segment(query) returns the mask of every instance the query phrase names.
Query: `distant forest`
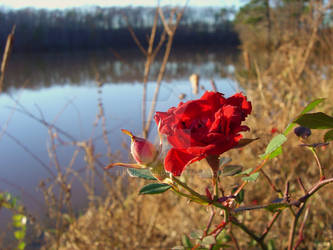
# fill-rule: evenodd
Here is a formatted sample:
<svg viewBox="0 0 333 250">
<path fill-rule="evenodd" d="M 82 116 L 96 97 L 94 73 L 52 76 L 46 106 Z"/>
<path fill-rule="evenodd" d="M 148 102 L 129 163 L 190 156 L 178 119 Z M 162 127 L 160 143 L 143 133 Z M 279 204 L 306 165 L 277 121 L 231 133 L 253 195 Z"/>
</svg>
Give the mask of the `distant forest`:
<svg viewBox="0 0 333 250">
<path fill-rule="evenodd" d="M 9 34 L 13 25 L 16 25 L 14 48 L 14 52 L 58 51 L 87 50 L 110 48 L 112 49 L 137 47 L 128 29 L 129 26 L 133 29 L 139 40 L 144 44 L 146 44 L 154 20 L 155 8 L 149 7 L 114 7 L 106 8 L 94 7 L 92 8 L 76 8 L 64 10 L 51 10 L 27 8 L 18 10 L 0 8 L 0 47 L 4 47 L 7 35 Z M 174 41 L 174 46 L 208 46 L 212 45 L 225 46 L 237 46 L 239 42 L 238 34 L 234 29 L 232 21 L 230 21 L 232 13 L 226 9 L 212 8 L 196 8 L 188 7 L 185 11 L 184 15 L 177 29 Z M 170 7 L 164 7 L 165 14 L 169 13 Z M 163 32 L 162 24 L 160 22 L 158 32 Z"/>
</svg>

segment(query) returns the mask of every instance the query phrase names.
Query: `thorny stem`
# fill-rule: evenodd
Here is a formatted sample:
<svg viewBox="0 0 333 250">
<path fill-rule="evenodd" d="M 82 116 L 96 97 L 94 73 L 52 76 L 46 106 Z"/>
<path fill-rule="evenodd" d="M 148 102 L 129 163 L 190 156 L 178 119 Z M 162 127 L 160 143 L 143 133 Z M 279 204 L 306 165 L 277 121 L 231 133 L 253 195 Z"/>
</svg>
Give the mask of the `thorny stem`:
<svg viewBox="0 0 333 250">
<path fill-rule="evenodd" d="M 211 207 L 211 212 L 209 220 L 205 230 L 202 237 L 201 236 L 201 240 L 208 235 L 208 232 L 211 226 L 213 219 L 215 215 L 215 211 L 213 207 Z"/>
<path fill-rule="evenodd" d="M 262 161 L 260 165 L 258 165 L 255 169 L 251 171 L 249 175 L 251 175 L 261 170 L 262 168 L 266 163 L 269 159 L 268 157 L 266 158 Z M 246 181 L 244 181 L 241 185 L 235 192 L 235 193 L 232 195 L 237 196 L 239 192 L 243 189 L 248 182 Z"/>
<path fill-rule="evenodd" d="M 298 221 L 299 218 L 305 206 L 305 203 L 303 203 L 299 209 L 297 213 L 293 219 L 291 228 L 290 228 L 288 244 L 288 250 L 292 250 L 294 240 L 295 232 Z"/>
<path fill-rule="evenodd" d="M 331 178 L 329 179 L 321 180 L 311 188 L 308 192 L 308 193 L 296 200 L 290 202 L 286 202 L 282 203 L 285 204 L 287 206 L 295 206 L 299 207 L 302 204 L 315 193 L 321 188 L 330 183 L 333 183 L 333 178 Z M 244 206 L 233 209 L 233 212 L 240 212 L 248 210 L 252 210 L 266 208 L 270 206 L 272 204 L 264 204 L 262 205 L 248 206 Z"/>
<path fill-rule="evenodd" d="M 237 239 L 234 235 L 232 231 L 232 227 L 230 225 L 229 230 L 230 228 L 229 233 L 229 234 L 231 238 L 235 245 L 235 248 L 238 250 L 240 249 Z"/>
<path fill-rule="evenodd" d="M 246 226 L 242 223 L 238 221 L 235 217 L 231 217 L 231 223 L 237 226 L 241 229 L 246 233 L 259 244 L 262 249 L 267 249 L 267 246 L 264 244 L 263 239 L 262 239 L 259 237 Z"/>
<path fill-rule="evenodd" d="M 216 234 L 217 235 L 216 233 L 223 230 L 226 226 L 228 223 L 228 221 L 222 221 L 213 231 L 208 234 L 208 235 L 212 235 Z"/>
<path fill-rule="evenodd" d="M 260 172 L 265 178 L 273 190 L 277 193 L 281 195 L 283 195 L 280 189 L 276 187 L 272 180 L 270 178 L 263 169 L 260 169 Z"/>
<path fill-rule="evenodd" d="M 305 194 L 307 194 L 308 193 L 305 187 L 304 186 L 304 185 L 300 177 L 297 177 L 297 180 L 300 187 L 304 193 Z"/>
<path fill-rule="evenodd" d="M 275 212 L 271 220 L 266 227 L 264 231 L 260 237 L 259 239 L 262 241 L 263 241 L 272 227 L 275 222 L 279 216 L 281 212 L 282 211 L 279 211 Z"/>
<path fill-rule="evenodd" d="M 294 249 L 298 249 L 297 248 L 304 239 L 303 233 L 304 231 L 305 223 L 307 219 L 309 213 L 310 207 L 308 206 L 305 212 L 302 223 L 299 230 L 299 238 L 294 248 Z"/>
</svg>

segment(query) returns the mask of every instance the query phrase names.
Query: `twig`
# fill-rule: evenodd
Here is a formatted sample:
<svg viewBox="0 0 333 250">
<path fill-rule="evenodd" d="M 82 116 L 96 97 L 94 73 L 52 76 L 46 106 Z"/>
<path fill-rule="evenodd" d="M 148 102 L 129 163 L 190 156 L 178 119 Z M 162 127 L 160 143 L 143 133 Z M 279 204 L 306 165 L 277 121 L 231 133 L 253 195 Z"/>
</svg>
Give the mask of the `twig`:
<svg viewBox="0 0 333 250">
<path fill-rule="evenodd" d="M 290 229 L 289 235 L 288 246 L 288 250 L 292 250 L 293 246 L 294 239 L 296 227 L 298 222 L 298 220 L 305 206 L 305 203 L 303 203 L 298 210 L 298 211 L 294 217 L 292 223 L 292 225 Z"/>
<path fill-rule="evenodd" d="M 5 49 L 3 55 L 1 66 L 0 87 L 0 94 L 2 91 L 3 85 L 5 73 L 6 68 L 9 57 L 13 44 L 14 37 L 16 25 L 15 24 L 12 28 L 11 33 L 8 35 L 6 44 Z"/>
<path fill-rule="evenodd" d="M 275 192 L 281 194 L 282 196 L 282 192 L 279 188 L 278 189 L 270 178 L 265 172 L 263 169 L 260 169 L 260 172 L 265 178 L 271 187 Z"/>
<path fill-rule="evenodd" d="M 308 193 L 305 187 L 304 186 L 304 185 L 300 177 L 297 177 L 297 181 L 300 187 L 306 196 L 307 192 Z"/>
<path fill-rule="evenodd" d="M 53 178 L 56 178 L 56 176 L 52 171 L 49 166 L 45 163 L 35 154 L 26 146 L 14 136 L 7 131 L 4 130 L 3 132 L 11 139 L 17 144 L 34 159 L 39 163 Z"/>
<path fill-rule="evenodd" d="M 229 233 L 229 234 L 231 238 L 235 245 L 235 248 L 238 250 L 240 249 L 237 239 L 233 233 L 232 231 L 232 227 L 230 225 L 229 230 L 230 228 Z"/>
<path fill-rule="evenodd" d="M 143 88 L 142 109 L 142 119 L 143 137 L 147 139 L 147 135 L 145 132 L 144 127 L 145 129 L 146 109 L 147 89 L 147 85 L 151 66 L 154 60 L 156 55 L 160 49 L 165 40 L 165 32 L 162 33 L 159 43 L 153 52 L 153 47 L 155 39 L 157 27 L 158 19 L 158 7 L 155 12 L 154 22 L 153 25 L 150 36 L 149 43 L 146 56 L 146 60 L 144 72 L 143 84 Z"/>
<path fill-rule="evenodd" d="M 255 169 L 251 171 L 249 175 L 251 175 L 259 171 L 266 163 L 269 159 L 268 157 L 264 159 Z M 234 193 L 234 194 L 232 195 L 237 196 L 239 192 L 243 189 L 248 182 L 247 181 L 243 181 L 243 182 L 239 187 Z"/>
<path fill-rule="evenodd" d="M 237 226 L 250 236 L 250 237 L 258 243 L 262 249 L 267 249 L 267 248 L 262 239 L 255 234 L 255 233 L 242 223 L 238 221 L 235 217 L 231 217 L 231 222 L 235 225 Z"/>
<path fill-rule="evenodd" d="M 290 187 L 289 182 L 288 180 L 285 185 L 285 189 L 284 193 L 283 198 L 285 202 L 289 202 L 290 201 L 289 190 L 289 185 Z"/>
<path fill-rule="evenodd" d="M 308 206 L 305 212 L 302 223 L 299 230 L 299 238 L 293 249 L 296 250 L 297 248 L 301 243 L 304 239 L 304 238 L 303 234 L 306 220 L 307 220 L 310 208 L 309 206 Z"/>
<path fill-rule="evenodd" d="M 47 127 L 51 127 L 57 131 L 58 132 L 62 134 L 66 137 L 73 142 L 77 141 L 76 140 L 75 138 L 65 131 L 56 126 L 56 125 L 48 123 L 48 122 L 42 119 L 37 117 L 27 110 L 25 108 L 22 104 L 17 101 L 18 100 L 13 99 L 13 101 L 17 104 L 15 105 L 19 106 L 21 109 L 22 110 L 14 108 L 16 109 L 14 110 L 25 115 L 33 119 Z"/>
<path fill-rule="evenodd" d="M 127 17 L 123 12 L 122 15 L 127 25 L 127 27 L 133 39 L 137 45 L 138 47 L 144 55 L 147 55 L 147 51 L 146 51 L 137 37 L 134 31 L 130 25 L 128 21 L 128 18 Z"/>
<path fill-rule="evenodd" d="M 300 205 L 305 203 L 308 198 L 309 198 L 321 188 L 328 184 L 333 183 L 333 178 L 328 179 L 322 180 L 315 184 L 308 192 L 308 193 L 298 199 L 295 200 L 290 202 L 282 202 L 279 204 L 283 205 L 291 207 L 291 206 L 295 206 L 299 207 Z M 267 208 L 273 204 L 264 204 L 264 205 L 244 206 L 243 206 L 233 209 L 233 213 L 234 211 L 235 213 L 249 210 L 253 210 Z"/>
<path fill-rule="evenodd" d="M 227 222 L 223 221 L 212 231 L 212 232 L 207 235 L 215 235 L 215 238 L 226 226 L 227 224 L 228 226 L 228 220 Z M 200 247 L 200 243 L 198 243 L 190 250 L 194 250 L 199 248 Z"/>
<path fill-rule="evenodd" d="M 270 230 L 275 222 L 279 216 L 281 212 L 282 211 L 279 211 L 275 212 L 271 220 L 266 227 L 264 231 L 260 237 L 259 239 L 262 241 L 263 241 Z"/>
<path fill-rule="evenodd" d="M 170 54 L 174 37 L 176 30 L 187 5 L 188 4 L 186 4 L 181 11 L 177 13 L 176 23 L 174 24 L 170 34 L 170 26 L 165 24 L 163 21 L 164 27 L 168 35 L 168 40 L 164 54 L 164 55 L 158 76 L 157 77 L 156 85 L 154 94 L 146 124 L 143 130 L 144 137 L 148 137 L 148 135 L 155 110 L 157 100 L 159 93 L 160 86 L 162 81 L 163 80 L 167 62 Z M 172 12 L 170 16 L 169 24 L 173 23 L 172 22 L 172 17 L 174 13 Z M 160 15 L 162 19 L 162 21 L 164 16 L 161 16 L 161 12 L 160 10 Z"/>
<path fill-rule="evenodd" d="M 212 78 L 210 81 L 212 88 L 213 91 L 216 92 L 217 92 L 217 90 L 215 82 Z"/>
<path fill-rule="evenodd" d="M 293 205 L 298 206 L 302 203 L 303 203 L 315 193 L 321 188 L 328 184 L 333 183 L 333 178 L 328 178 L 330 179 L 325 179 L 320 181 L 313 186 L 308 192 L 308 193 L 303 196 L 300 198 L 294 201 L 289 203 L 289 205 Z"/>
<path fill-rule="evenodd" d="M 209 220 L 205 230 L 202 237 L 201 236 L 201 240 L 205 237 L 206 237 L 211 226 L 213 219 L 215 215 L 215 211 L 213 207 L 211 207 L 211 212 Z"/>
</svg>

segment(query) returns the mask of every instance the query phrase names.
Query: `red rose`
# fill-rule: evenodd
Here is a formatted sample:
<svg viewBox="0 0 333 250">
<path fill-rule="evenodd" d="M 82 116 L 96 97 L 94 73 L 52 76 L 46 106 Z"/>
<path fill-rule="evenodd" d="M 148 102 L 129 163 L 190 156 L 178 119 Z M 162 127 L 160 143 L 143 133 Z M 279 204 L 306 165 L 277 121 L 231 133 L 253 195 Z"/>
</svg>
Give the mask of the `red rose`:
<svg viewBox="0 0 333 250">
<path fill-rule="evenodd" d="M 209 92 L 207 91 L 200 99 L 186 102 L 187 103 L 180 103 L 177 108 L 173 107 L 166 112 L 157 112 L 154 118 L 159 128 L 159 132 L 166 135 L 169 142 L 173 147 L 168 152 L 164 161 L 165 169 L 174 175 L 179 176 L 187 165 L 211 155 L 219 155 L 237 145 L 242 136 L 239 132 L 249 130 L 247 126 L 240 125 L 245 119 L 247 115 L 251 113 L 251 105 L 241 93 L 236 94 L 228 98 L 224 98 L 223 94 L 216 92 Z"/>
</svg>

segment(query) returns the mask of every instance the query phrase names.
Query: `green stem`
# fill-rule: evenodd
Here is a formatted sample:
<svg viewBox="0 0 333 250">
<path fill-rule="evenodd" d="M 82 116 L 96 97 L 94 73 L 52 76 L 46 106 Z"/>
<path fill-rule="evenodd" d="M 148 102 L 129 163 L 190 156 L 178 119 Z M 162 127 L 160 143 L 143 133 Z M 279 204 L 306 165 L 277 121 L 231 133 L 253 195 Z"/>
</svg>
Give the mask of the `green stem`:
<svg viewBox="0 0 333 250">
<path fill-rule="evenodd" d="M 198 198 L 184 193 L 177 190 L 176 188 L 172 187 L 172 189 L 175 193 L 179 195 L 187 198 L 194 202 L 201 204 L 202 204 L 207 202 L 200 200 L 202 199 L 198 199 Z"/>
<path fill-rule="evenodd" d="M 214 184 L 215 188 L 215 197 L 217 200 L 219 193 L 218 195 L 219 191 L 219 187 L 218 183 L 219 185 L 219 180 L 218 176 L 216 176 L 212 177 L 214 178 L 214 182 L 215 186 Z"/>
<path fill-rule="evenodd" d="M 176 178 L 177 177 L 172 176 L 172 180 L 181 186 L 194 196 L 203 201 L 209 203 L 208 199 L 205 196 L 201 195 L 195 191 L 191 188 L 185 183 Z"/>
<path fill-rule="evenodd" d="M 320 175 L 320 180 L 321 180 L 325 179 L 324 172 L 323 174 L 323 169 L 319 159 L 318 155 L 316 151 L 313 147 L 309 147 L 310 150 L 313 154 L 315 158 L 317 165 L 319 169 Z"/>
</svg>

